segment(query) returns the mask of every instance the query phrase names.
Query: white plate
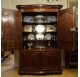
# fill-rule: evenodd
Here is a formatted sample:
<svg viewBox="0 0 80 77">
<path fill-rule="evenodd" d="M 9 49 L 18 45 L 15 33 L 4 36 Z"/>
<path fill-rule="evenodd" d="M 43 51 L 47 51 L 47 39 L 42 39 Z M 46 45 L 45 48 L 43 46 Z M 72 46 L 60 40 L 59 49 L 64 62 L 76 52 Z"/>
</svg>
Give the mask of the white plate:
<svg viewBox="0 0 80 77">
<path fill-rule="evenodd" d="M 23 21 L 26 22 L 33 22 L 33 17 L 31 16 L 25 16 Z"/>
<path fill-rule="evenodd" d="M 56 16 L 48 16 L 47 18 L 47 22 L 55 22 L 56 20 Z"/>
<path fill-rule="evenodd" d="M 44 22 L 45 24 L 46 20 L 46 17 L 42 15 L 38 15 L 34 17 L 34 21 L 37 23 L 43 23 Z"/>
<path fill-rule="evenodd" d="M 37 25 L 35 28 L 35 30 L 39 33 L 40 33 L 44 32 L 45 28 L 44 25 Z"/>
<path fill-rule="evenodd" d="M 28 36 L 29 41 L 30 40 L 34 40 L 35 39 L 34 34 L 30 33 Z"/>
<path fill-rule="evenodd" d="M 48 32 L 45 36 L 45 40 L 51 40 L 51 34 L 49 33 Z"/>
<path fill-rule="evenodd" d="M 42 34 L 37 34 L 36 37 L 37 40 L 43 40 L 44 39 L 44 35 Z"/>
</svg>

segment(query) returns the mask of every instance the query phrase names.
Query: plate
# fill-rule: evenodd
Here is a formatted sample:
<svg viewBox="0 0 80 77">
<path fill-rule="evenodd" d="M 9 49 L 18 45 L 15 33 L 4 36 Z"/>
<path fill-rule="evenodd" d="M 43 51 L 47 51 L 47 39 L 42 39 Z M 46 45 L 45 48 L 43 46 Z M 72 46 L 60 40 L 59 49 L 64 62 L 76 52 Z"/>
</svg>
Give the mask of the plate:
<svg viewBox="0 0 80 77">
<path fill-rule="evenodd" d="M 44 32 L 45 28 L 44 25 L 37 25 L 35 28 L 35 30 L 39 33 L 40 33 Z"/>
<path fill-rule="evenodd" d="M 55 22 L 56 20 L 56 16 L 47 16 L 47 22 Z"/>
<path fill-rule="evenodd" d="M 46 17 L 42 15 L 38 15 L 34 17 L 34 21 L 37 23 L 42 23 L 46 22 Z"/>
<path fill-rule="evenodd" d="M 36 37 L 37 40 L 43 40 L 44 39 L 44 35 L 42 34 L 37 34 Z"/>
<path fill-rule="evenodd" d="M 28 36 L 29 41 L 30 40 L 34 40 L 35 39 L 34 34 L 30 33 Z"/>
<path fill-rule="evenodd" d="M 25 22 L 29 22 L 29 23 L 33 22 L 33 17 L 31 16 L 25 16 L 23 21 Z"/>
<path fill-rule="evenodd" d="M 47 33 L 44 38 L 46 39 L 44 40 L 51 40 L 51 34 L 49 33 Z"/>
<path fill-rule="evenodd" d="M 24 28 L 24 32 L 32 32 L 32 25 L 25 25 Z"/>
<path fill-rule="evenodd" d="M 56 32 L 56 28 L 55 25 L 46 25 L 46 32 Z"/>
</svg>

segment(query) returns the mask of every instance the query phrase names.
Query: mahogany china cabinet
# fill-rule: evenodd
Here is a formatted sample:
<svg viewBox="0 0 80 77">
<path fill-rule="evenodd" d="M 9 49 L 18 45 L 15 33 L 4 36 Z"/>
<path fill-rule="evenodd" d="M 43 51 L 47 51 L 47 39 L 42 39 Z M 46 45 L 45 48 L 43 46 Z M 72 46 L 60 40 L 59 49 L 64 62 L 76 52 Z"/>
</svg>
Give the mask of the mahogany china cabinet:
<svg viewBox="0 0 80 77">
<path fill-rule="evenodd" d="M 76 51 L 78 53 L 77 49 L 77 44 L 75 44 L 75 40 L 77 40 L 77 33 L 75 29 L 76 24 L 75 19 L 75 10 L 71 8 L 63 9 L 62 10 L 60 9 L 64 6 L 60 5 L 54 5 L 40 4 L 37 4 L 33 5 L 18 5 L 16 6 L 19 11 L 10 11 L 9 9 L 4 11 L 4 9 L 3 8 L 2 17 L 2 27 L 4 38 L 4 42 L 5 44 L 4 49 L 7 50 L 19 50 L 19 74 L 37 74 L 35 75 L 44 74 L 61 74 L 62 72 L 62 63 L 61 58 L 62 50 L 65 54 L 65 62 L 66 66 L 72 65 L 76 66 L 77 65 L 77 57 L 76 59 L 75 61 L 75 52 L 74 54 L 72 53 Z M 76 58 L 77 56 L 77 54 L 76 53 Z"/>
<path fill-rule="evenodd" d="M 62 5 L 17 5 L 17 9 L 22 13 L 22 20 L 21 18 L 22 25 L 22 36 L 21 41 L 22 39 L 21 45 L 20 56 L 19 54 L 20 58 L 20 62 L 19 73 L 22 74 L 51 74 L 55 73 L 60 74 L 62 73 L 61 58 L 61 51 L 63 50 L 57 48 L 59 47 L 57 45 L 58 41 L 58 27 L 57 29 L 58 25 L 57 26 L 58 22 L 58 12 L 62 7 Z"/>
</svg>

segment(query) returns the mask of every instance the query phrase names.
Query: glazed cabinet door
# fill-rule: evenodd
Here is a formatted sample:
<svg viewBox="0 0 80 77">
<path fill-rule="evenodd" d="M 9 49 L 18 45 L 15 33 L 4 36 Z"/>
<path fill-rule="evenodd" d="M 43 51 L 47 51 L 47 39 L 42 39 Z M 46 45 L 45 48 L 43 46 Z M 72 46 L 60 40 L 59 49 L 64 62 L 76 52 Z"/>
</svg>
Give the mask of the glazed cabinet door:
<svg viewBox="0 0 80 77">
<path fill-rule="evenodd" d="M 59 11 L 58 16 L 58 26 L 57 31 L 58 29 L 58 48 L 60 48 L 66 50 L 72 50 L 73 46 L 73 31 L 72 33 L 71 28 L 73 28 L 74 26 L 73 22 L 74 24 L 73 17 L 73 10 L 69 8 L 70 9 L 66 9 Z"/>
<path fill-rule="evenodd" d="M 6 51 L 10 51 L 14 50 L 19 49 L 20 45 L 20 35 L 21 27 L 20 29 L 21 21 L 21 16 L 20 12 L 8 9 L 2 9 L 2 27 L 3 35 L 4 49 Z"/>
</svg>

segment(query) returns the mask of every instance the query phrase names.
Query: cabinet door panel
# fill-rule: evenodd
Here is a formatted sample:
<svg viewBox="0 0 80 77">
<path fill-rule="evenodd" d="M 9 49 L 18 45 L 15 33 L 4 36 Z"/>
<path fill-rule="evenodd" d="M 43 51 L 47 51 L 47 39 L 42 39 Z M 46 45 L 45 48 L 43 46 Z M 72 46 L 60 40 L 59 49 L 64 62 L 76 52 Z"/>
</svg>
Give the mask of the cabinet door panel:
<svg viewBox="0 0 80 77">
<path fill-rule="evenodd" d="M 51 52 L 50 50 L 49 52 L 45 52 L 43 55 L 44 57 L 43 61 L 44 59 L 44 66 L 42 70 L 43 70 L 50 71 L 48 70 L 55 71 L 53 70 L 58 71 L 59 71 L 60 68 L 61 70 L 61 52 L 59 51 L 53 51 Z"/>
<path fill-rule="evenodd" d="M 72 9 L 66 9 L 59 12 L 58 14 L 58 48 L 62 48 L 62 49 L 65 49 L 66 48 L 67 49 L 69 46 L 72 47 L 70 49 L 73 48 L 73 33 L 70 30 L 73 27 L 73 10 Z M 65 44 L 66 44 L 66 47 Z M 67 43 L 67 44 L 66 43 Z M 69 45 L 70 44 L 70 45 Z"/>
<path fill-rule="evenodd" d="M 11 51 L 9 50 L 19 49 L 20 41 L 19 43 L 20 37 L 20 32 L 21 28 L 18 27 L 21 27 L 21 16 L 20 12 L 14 10 L 6 9 L 2 9 L 2 26 L 3 36 L 3 40 L 4 44 L 7 44 L 4 46 L 7 46 L 3 48 L 6 50 L 8 50 Z M 17 43 L 14 43 L 15 42 Z M 11 45 L 11 43 L 12 43 L 12 44 Z M 17 44 L 17 45 L 16 46 L 16 44 Z M 9 48 L 9 46 L 10 46 L 10 47 Z"/>
<path fill-rule="evenodd" d="M 20 66 L 21 70 L 34 70 L 35 71 L 37 67 L 37 60 L 38 62 L 37 58 L 37 54 L 35 53 L 24 52 L 26 51 L 22 52 L 21 51 L 20 58 L 21 56 L 20 61 Z"/>
</svg>

